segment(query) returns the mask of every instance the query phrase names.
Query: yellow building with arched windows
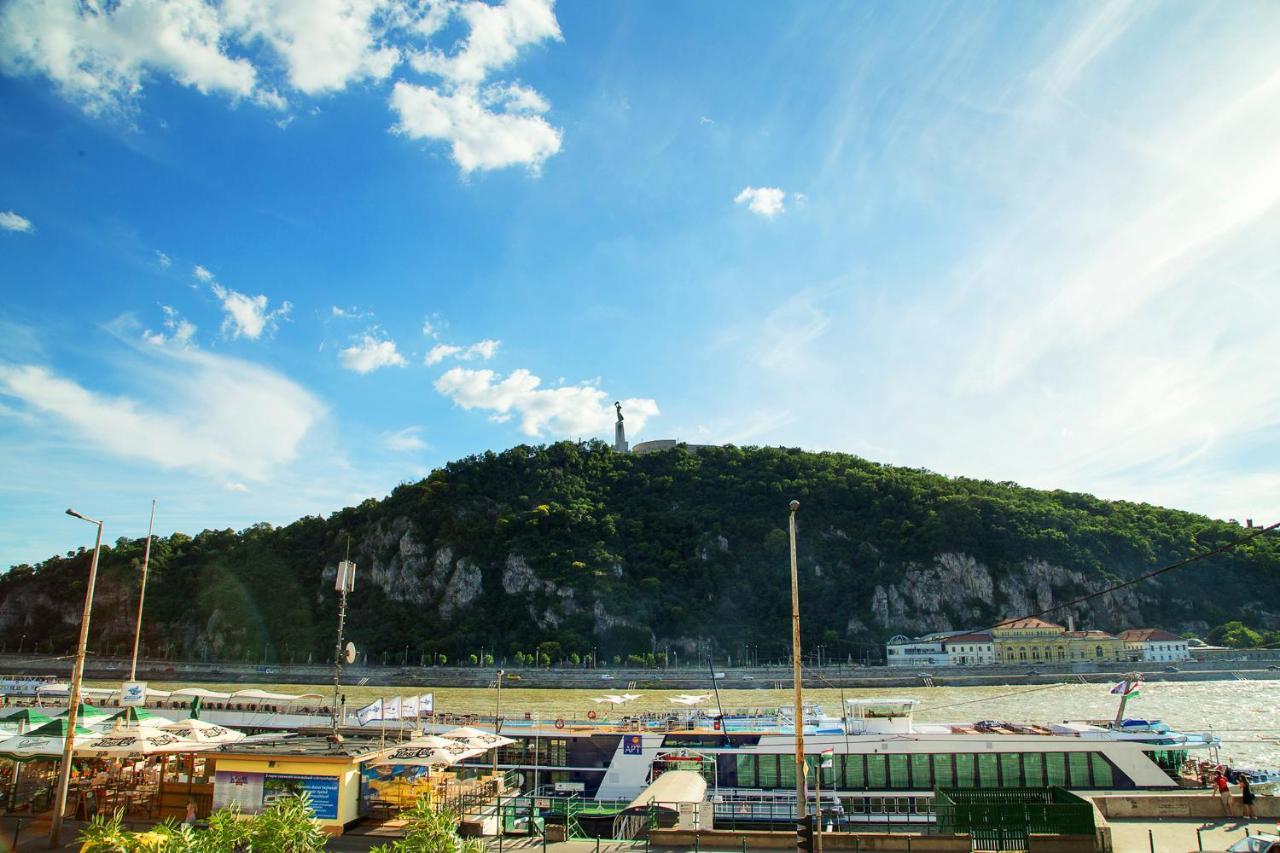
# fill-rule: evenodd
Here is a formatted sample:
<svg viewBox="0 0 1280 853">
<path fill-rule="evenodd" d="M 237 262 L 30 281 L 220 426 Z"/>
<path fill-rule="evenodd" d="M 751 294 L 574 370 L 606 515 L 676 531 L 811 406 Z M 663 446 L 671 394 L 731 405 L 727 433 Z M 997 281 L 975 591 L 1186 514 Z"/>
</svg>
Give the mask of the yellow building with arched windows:
<svg viewBox="0 0 1280 853">
<path fill-rule="evenodd" d="M 991 630 L 996 662 L 1008 665 L 1045 663 L 1120 662 L 1126 659 L 1125 643 L 1119 638 L 1099 630 L 1069 631 L 1062 626 L 1034 617 L 1004 621 Z"/>
</svg>

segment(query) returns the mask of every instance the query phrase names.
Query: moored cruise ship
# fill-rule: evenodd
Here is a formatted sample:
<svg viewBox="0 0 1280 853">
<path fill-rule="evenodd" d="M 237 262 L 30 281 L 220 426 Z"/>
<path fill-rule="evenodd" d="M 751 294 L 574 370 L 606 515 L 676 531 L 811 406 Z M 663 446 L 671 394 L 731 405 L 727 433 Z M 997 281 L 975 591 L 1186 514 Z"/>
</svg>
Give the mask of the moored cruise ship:
<svg viewBox="0 0 1280 853">
<path fill-rule="evenodd" d="M 831 768 L 822 770 L 821 789 L 834 795 L 876 792 L 930 792 L 938 787 L 993 788 L 1057 785 L 1073 789 L 1167 788 L 1177 786 L 1176 775 L 1189 750 L 1217 747 L 1214 736 L 1176 733 L 1161 724 L 1147 722 L 1113 727 L 1093 722 L 1023 724 L 989 721 L 970 724 L 915 723 L 915 699 L 851 700 L 844 718 L 824 717 L 816 707 L 809 709 L 804 724 L 806 754 L 815 765 L 821 753 L 831 751 Z M 781 708 L 773 713 L 661 715 L 640 715 L 606 724 L 590 722 L 505 721 L 501 732 L 517 742 L 499 750 L 498 766 L 538 774 L 538 782 L 601 799 L 623 799 L 636 796 L 665 769 L 696 769 L 707 780 L 709 792 L 733 799 L 752 794 L 784 794 L 795 789 L 795 729 L 792 716 Z"/>
</svg>

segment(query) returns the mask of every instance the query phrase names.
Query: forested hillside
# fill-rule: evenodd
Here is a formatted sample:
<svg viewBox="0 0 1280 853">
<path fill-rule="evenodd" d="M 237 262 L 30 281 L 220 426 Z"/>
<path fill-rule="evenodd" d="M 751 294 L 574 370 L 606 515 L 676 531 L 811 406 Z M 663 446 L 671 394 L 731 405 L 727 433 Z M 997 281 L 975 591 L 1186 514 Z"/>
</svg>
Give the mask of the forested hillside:
<svg viewBox="0 0 1280 853">
<path fill-rule="evenodd" d="M 144 643 L 151 655 L 211 659 L 320 661 L 331 654 L 336 615 L 334 569 L 349 543 L 359 572 L 348 618 L 348 635 L 375 660 L 462 659 L 487 652 L 507 659 L 539 649 L 556 659 L 598 651 L 600 658 L 671 651 L 685 661 L 712 649 L 718 658 L 780 658 L 788 638 L 787 502 L 799 499 L 799 547 L 805 644 L 831 658 L 860 658 L 891 634 L 988 626 L 1003 617 L 1035 611 L 1242 536 L 1241 526 L 1173 510 L 884 466 L 848 455 L 768 448 L 683 449 L 641 456 L 617 454 L 601 443 L 561 443 L 467 457 L 393 493 L 324 518 L 309 516 L 287 526 L 177 534 L 153 543 Z M 1076 608 L 1077 625 L 1102 628 L 1157 627 L 1200 633 L 1236 618 L 1260 630 L 1280 630 L 1280 543 L 1269 533 L 1229 553 Z M 90 554 L 84 551 L 10 569 L 0 580 L 0 643 L 6 649 L 65 651 L 74 644 Z M 122 539 L 104 550 L 90 644 L 99 653 L 128 653 L 144 543 Z"/>
</svg>

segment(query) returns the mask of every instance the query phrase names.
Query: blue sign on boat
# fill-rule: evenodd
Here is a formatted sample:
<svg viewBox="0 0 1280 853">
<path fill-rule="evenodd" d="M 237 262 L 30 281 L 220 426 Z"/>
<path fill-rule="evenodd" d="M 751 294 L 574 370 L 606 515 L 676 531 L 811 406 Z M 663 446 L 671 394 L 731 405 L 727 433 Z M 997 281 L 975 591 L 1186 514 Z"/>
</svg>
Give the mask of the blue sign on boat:
<svg viewBox="0 0 1280 853">
<path fill-rule="evenodd" d="M 641 735 L 625 735 L 623 742 L 623 753 L 626 755 L 643 755 L 643 743 Z"/>
</svg>

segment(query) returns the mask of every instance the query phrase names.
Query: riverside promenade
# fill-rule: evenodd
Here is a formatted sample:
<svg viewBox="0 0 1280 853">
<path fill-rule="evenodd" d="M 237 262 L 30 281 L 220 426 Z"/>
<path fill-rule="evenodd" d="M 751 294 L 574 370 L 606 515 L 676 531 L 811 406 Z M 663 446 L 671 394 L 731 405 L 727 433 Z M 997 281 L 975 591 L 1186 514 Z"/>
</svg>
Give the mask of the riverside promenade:
<svg viewBox="0 0 1280 853">
<path fill-rule="evenodd" d="M 864 688 L 970 687 L 1050 684 L 1068 682 L 1107 684 L 1130 672 L 1139 672 L 1147 682 L 1177 682 L 1280 679 L 1280 650 L 1250 653 L 1248 660 L 1181 661 L 1171 673 L 1166 663 L 1093 664 L 1018 666 L 988 666 L 920 668 L 873 666 L 828 665 L 805 668 L 804 687 Z M 518 677 L 518 687 L 537 689 L 708 689 L 712 677 L 706 666 L 658 668 L 506 667 L 507 677 Z M 332 665 L 266 664 L 142 659 L 138 665 L 138 679 L 159 682 L 317 685 L 332 681 Z M 343 683 L 365 686 L 489 687 L 497 678 L 497 667 L 478 667 L 352 665 L 343 668 Z M 791 687 L 790 666 L 736 667 L 716 665 L 719 686 L 734 689 Z M 0 654 L 0 675 L 70 675 L 71 661 L 49 656 Z M 129 661 L 123 658 L 93 657 L 86 664 L 87 679 L 119 682 L 128 676 Z"/>
</svg>

